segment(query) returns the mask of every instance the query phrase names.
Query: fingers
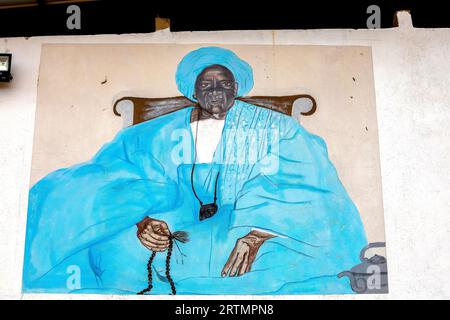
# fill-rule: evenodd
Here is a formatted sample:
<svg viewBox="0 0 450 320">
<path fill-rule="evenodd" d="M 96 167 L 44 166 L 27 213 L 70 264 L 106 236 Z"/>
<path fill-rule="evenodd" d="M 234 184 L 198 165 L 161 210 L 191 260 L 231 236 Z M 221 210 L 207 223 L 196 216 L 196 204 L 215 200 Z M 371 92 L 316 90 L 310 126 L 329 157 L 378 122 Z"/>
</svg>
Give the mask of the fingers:
<svg viewBox="0 0 450 320">
<path fill-rule="evenodd" d="M 154 240 L 150 235 L 145 233 L 142 233 L 138 235 L 144 240 L 154 246 L 156 246 L 167 247 L 169 244 L 169 240 L 165 241 Z"/>
<path fill-rule="evenodd" d="M 229 257 L 221 273 L 222 277 L 229 275 L 231 277 L 243 275 L 245 273 L 250 269 L 251 262 L 249 257 L 250 251 L 250 247 L 245 242 L 238 240 L 235 247 Z"/>
<path fill-rule="evenodd" d="M 153 245 L 149 243 L 144 240 L 140 239 L 140 241 L 144 247 L 151 251 L 159 252 L 163 252 L 164 251 L 168 249 L 164 247 L 158 247 Z"/>
<path fill-rule="evenodd" d="M 251 271 L 252 262 L 249 261 L 246 269 L 244 273 L 247 273 Z"/>
<path fill-rule="evenodd" d="M 160 234 L 159 227 L 155 226 L 151 223 L 147 225 L 145 229 L 139 232 L 138 230 L 138 236 L 140 236 L 146 240 L 148 242 L 155 246 L 166 246 L 166 248 L 169 244 L 169 235 L 165 235 L 161 233 Z"/>
<path fill-rule="evenodd" d="M 168 238 L 170 236 L 170 232 L 168 227 L 166 223 L 163 221 L 157 220 L 153 220 L 150 224 L 151 229 L 157 234 L 157 236 L 164 238 Z M 161 240 L 163 239 L 158 239 Z"/>
<path fill-rule="evenodd" d="M 159 245 L 149 241 L 141 236 L 143 235 L 138 235 L 138 238 L 143 245 L 148 249 L 153 251 L 160 252 L 164 251 L 167 249 L 168 245 Z"/>
<path fill-rule="evenodd" d="M 152 233 L 149 233 L 145 231 L 139 234 L 142 237 L 149 242 L 150 242 L 156 245 L 167 246 L 169 245 L 169 239 L 168 236 L 166 240 L 161 240 L 161 237 L 158 236 Z"/>
<path fill-rule="evenodd" d="M 161 231 L 164 235 L 169 236 L 171 235 L 169 234 L 171 234 L 169 229 L 166 223 L 164 221 L 161 225 Z"/>
<path fill-rule="evenodd" d="M 246 253 L 244 256 L 243 261 L 239 270 L 238 275 L 239 276 L 240 276 L 249 271 L 250 264 L 249 261 L 249 255 Z"/>
<path fill-rule="evenodd" d="M 245 252 L 240 251 L 237 256 L 235 261 L 231 269 L 230 273 L 230 277 L 232 277 L 237 276 L 241 266 L 244 260 Z"/>
<path fill-rule="evenodd" d="M 247 268 L 245 272 L 250 272 L 252 265 L 256 257 L 256 253 L 258 252 L 252 252 L 254 253 L 250 253 L 248 257 L 248 264 Z"/>
<path fill-rule="evenodd" d="M 221 273 L 222 277 L 226 277 L 234 263 L 235 260 L 237 256 L 237 245 L 236 245 L 230 255 Z"/>
</svg>

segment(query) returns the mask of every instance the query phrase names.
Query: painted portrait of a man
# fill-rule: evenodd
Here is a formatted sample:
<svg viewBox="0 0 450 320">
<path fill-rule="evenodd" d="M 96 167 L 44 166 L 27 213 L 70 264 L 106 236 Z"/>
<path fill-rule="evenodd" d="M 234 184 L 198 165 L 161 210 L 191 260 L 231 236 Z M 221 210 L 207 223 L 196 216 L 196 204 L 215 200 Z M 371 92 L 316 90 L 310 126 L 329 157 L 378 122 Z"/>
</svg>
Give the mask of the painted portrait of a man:
<svg viewBox="0 0 450 320">
<path fill-rule="evenodd" d="M 31 187 L 29 199 L 23 286 L 25 292 L 48 292 L 126 294 L 332 294 L 353 292 L 349 279 L 337 275 L 360 263 L 360 252 L 369 242 L 357 207 L 347 192 L 329 155 L 324 139 L 310 132 L 291 116 L 244 101 L 256 82 L 253 67 L 228 48 L 209 46 L 190 51 L 178 64 L 175 76 L 176 84 L 180 93 L 195 104 L 122 129 L 88 161 L 51 172 Z M 82 276 L 78 289 L 67 289 L 67 269 L 75 265 Z"/>
</svg>

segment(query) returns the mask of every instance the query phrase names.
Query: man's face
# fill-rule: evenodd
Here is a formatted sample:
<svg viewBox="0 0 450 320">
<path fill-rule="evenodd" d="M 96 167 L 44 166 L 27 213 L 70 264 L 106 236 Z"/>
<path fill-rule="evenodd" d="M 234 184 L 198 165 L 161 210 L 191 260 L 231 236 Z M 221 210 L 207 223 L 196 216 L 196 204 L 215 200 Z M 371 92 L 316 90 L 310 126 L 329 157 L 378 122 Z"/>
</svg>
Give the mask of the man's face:
<svg viewBox="0 0 450 320">
<path fill-rule="evenodd" d="M 199 103 L 201 108 L 214 115 L 222 115 L 228 111 L 233 106 L 237 91 L 237 84 L 231 71 L 225 67 L 220 65 L 213 65 L 204 69 L 199 75 L 196 80 L 195 87 L 195 96 Z"/>
</svg>

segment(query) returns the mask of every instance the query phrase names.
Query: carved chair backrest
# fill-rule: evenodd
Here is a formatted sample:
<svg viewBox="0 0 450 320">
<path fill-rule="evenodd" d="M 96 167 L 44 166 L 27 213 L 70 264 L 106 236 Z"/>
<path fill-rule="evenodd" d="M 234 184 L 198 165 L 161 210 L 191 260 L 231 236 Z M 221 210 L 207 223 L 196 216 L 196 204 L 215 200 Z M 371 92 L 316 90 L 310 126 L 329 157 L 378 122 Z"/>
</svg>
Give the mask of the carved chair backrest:
<svg viewBox="0 0 450 320">
<path fill-rule="evenodd" d="M 180 97 L 162 98 L 126 97 L 118 99 L 113 106 L 113 110 L 116 115 L 122 117 L 125 128 L 126 127 L 150 120 L 166 114 L 171 113 L 184 108 L 192 106 L 197 106 L 197 102 L 191 100 L 185 97 L 181 96 Z M 307 116 L 314 114 L 317 108 L 316 100 L 311 96 L 306 94 L 298 94 L 300 95 L 280 96 L 263 96 L 241 97 L 235 99 L 246 102 L 260 107 L 269 109 L 289 115 L 297 119 L 300 115 Z"/>
</svg>

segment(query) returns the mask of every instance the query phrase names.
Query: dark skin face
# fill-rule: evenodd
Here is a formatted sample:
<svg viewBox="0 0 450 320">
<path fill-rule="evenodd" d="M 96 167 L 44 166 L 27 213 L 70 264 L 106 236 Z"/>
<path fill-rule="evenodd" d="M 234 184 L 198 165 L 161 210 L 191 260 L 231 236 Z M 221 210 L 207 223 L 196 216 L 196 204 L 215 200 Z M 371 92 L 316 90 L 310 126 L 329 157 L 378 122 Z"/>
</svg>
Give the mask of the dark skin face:
<svg viewBox="0 0 450 320">
<path fill-rule="evenodd" d="M 213 65 L 204 69 L 197 77 L 195 85 L 195 97 L 197 100 L 201 109 L 200 119 L 209 118 L 224 119 L 227 112 L 233 105 L 237 92 L 237 84 L 231 71 L 225 67 L 220 65 Z"/>
</svg>

